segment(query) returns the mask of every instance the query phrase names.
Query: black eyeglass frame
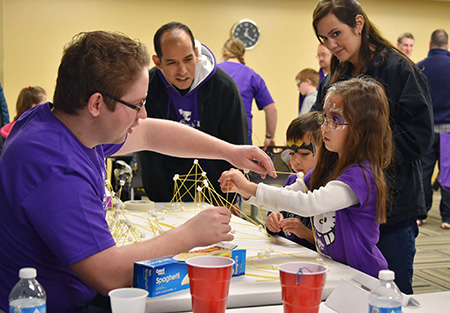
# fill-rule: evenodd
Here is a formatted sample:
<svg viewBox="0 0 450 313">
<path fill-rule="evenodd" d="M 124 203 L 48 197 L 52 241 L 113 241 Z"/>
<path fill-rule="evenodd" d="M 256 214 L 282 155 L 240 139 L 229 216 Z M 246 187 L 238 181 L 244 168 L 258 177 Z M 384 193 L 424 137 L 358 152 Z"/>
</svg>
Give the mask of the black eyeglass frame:
<svg viewBox="0 0 450 313">
<path fill-rule="evenodd" d="M 336 118 L 329 118 L 327 117 L 325 112 L 321 112 L 323 113 L 315 113 L 316 119 L 319 125 L 324 125 L 324 124 L 328 126 L 330 130 L 337 130 L 343 128 L 343 126 L 348 125 L 350 124 L 338 121 Z M 337 126 L 333 126 L 329 123 L 331 122 Z"/>
<path fill-rule="evenodd" d="M 127 102 L 119 98 L 113 96 L 106 93 L 103 93 L 99 92 L 105 97 L 107 97 L 117 102 L 119 102 L 132 109 L 137 111 L 139 113 L 140 110 L 144 107 L 146 103 L 146 99 L 144 99 L 141 106 L 137 106 L 133 104 Z"/>
</svg>

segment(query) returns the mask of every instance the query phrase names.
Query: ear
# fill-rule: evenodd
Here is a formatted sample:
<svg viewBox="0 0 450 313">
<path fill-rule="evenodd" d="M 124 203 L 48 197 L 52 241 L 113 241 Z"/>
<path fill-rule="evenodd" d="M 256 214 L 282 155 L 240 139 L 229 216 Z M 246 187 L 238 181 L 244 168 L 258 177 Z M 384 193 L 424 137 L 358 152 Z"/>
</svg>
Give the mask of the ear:
<svg viewBox="0 0 450 313">
<path fill-rule="evenodd" d="M 195 47 L 194 52 L 195 50 L 195 60 L 197 63 L 199 55 L 198 48 L 199 47 Z"/>
<path fill-rule="evenodd" d="M 152 59 L 155 65 L 158 69 L 162 70 L 161 59 L 156 55 L 154 55 L 153 54 Z"/>
<path fill-rule="evenodd" d="M 97 92 L 96 92 L 89 97 L 87 105 L 88 112 L 92 115 L 91 116 L 95 117 L 99 116 L 102 108 L 101 104 L 104 103 L 103 97 L 101 93 Z M 106 109 L 106 104 L 105 107 Z"/>
<path fill-rule="evenodd" d="M 356 25 L 355 27 L 358 34 L 362 34 L 361 33 L 364 27 L 365 21 L 364 17 L 360 14 L 359 14 L 355 17 Z"/>
</svg>

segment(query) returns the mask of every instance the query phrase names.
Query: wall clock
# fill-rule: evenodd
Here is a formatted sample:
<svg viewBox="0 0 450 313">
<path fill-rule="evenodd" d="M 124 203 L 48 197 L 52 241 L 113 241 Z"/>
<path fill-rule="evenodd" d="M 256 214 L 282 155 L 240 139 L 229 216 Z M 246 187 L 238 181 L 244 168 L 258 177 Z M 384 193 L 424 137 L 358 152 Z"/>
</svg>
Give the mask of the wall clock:
<svg viewBox="0 0 450 313">
<path fill-rule="evenodd" d="M 260 33 L 258 27 L 254 21 L 246 19 L 244 19 L 237 22 L 233 27 L 231 32 L 231 36 L 240 39 L 244 44 L 247 50 L 252 49 L 258 42 L 260 37 Z"/>
</svg>

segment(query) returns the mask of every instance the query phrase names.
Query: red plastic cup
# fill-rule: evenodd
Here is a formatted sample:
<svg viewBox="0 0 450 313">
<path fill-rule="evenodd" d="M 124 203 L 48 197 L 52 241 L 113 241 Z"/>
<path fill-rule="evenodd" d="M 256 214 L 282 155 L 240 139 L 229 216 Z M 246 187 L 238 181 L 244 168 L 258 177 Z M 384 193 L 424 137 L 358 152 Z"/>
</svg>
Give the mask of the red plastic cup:
<svg viewBox="0 0 450 313">
<path fill-rule="evenodd" d="M 190 281 L 190 288 L 192 303 L 192 309 L 194 313 L 224 313 L 226 309 L 226 305 L 229 291 L 230 280 L 232 275 L 234 260 L 229 258 L 216 256 L 198 256 L 186 260 L 188 267 L 188 273 Z"/>
<path fill-rule="evenodd" d="M 286 263 L 279 266 L 280 278 L 282 289 L 282 296 L 284 313 L 292 313 L 296 312 L 309 313 L 315 313 L 319 312 L 319 308 L 321 301 L 322 293 L 326 278 L 327 267 L 321 264 L 309 263 Z"/>
</svg>

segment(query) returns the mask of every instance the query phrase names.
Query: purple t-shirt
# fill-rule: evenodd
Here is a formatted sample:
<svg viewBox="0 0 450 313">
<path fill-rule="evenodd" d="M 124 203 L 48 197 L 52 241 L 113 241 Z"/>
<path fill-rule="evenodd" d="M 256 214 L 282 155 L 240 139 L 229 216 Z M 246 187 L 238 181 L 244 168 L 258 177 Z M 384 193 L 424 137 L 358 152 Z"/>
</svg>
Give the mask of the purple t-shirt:
<svg viewBox="0 0 450 313">
<path fill-rule="evenodd" d="M 359 165 L 353 165 L 346 168 L 342 174 L 336 180 L 346 183 L 354 192 L 359 200 L 359 204 L 344 209 L 315 216 L 313 221 L 317 239 L 317 244 L 321 252 L 328 255 L 333 259 L 351 266 L 376 278 L 380 270 L 388 268 L 386 260 L 376 245 L 379 239 L 379 223 L 376 222 L 376 209 L 377 189 L 373 178 L 373 174 L 367 163 L 363 164 L 364 169 Z M 311 177 L 312 171 L 305 176 L 305 183 L 309 185 Z"/>
<path fill-rule="evenodd" d="M 96 292 L 84 284 L 71 270 L 68 266 L 115 245 L 106 221 L 104 178 L 105 171 L 104 158 L 118 151 L 122 145 L 101 145 L 91 149 L 84 146 L 63 123 L 52 114 L 49 102 L 30 109 L 17 122 L 5 143 L 0 161 L 0 274 L 0 308 L 7 311 L 8 307 L 8 294 L 18 280 L 19 269 L 25 267 L 35 267 L 38 274 L 37 278 L 47 292 L 47 307 L 49 312 L 71 312 L 85 305 L 95 296 Z"/>
<path fill-rule="evenodd" d="M 218 64 L 219 67 L 232 77 L 237 84 L 243 101 L 244 107 L 247 116 L 248 124 L 249 136 L 251 139 L 252 131 L 252 116 L 251 112 L 253 99 L 255 99 L 258 109 L 261 110 L 266 106 L 274 102 L 262 77 L 249 67 L 243 64 L 234 62 L 223 62 Z"/>
</svg>

